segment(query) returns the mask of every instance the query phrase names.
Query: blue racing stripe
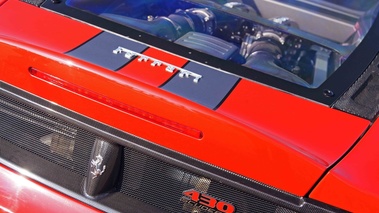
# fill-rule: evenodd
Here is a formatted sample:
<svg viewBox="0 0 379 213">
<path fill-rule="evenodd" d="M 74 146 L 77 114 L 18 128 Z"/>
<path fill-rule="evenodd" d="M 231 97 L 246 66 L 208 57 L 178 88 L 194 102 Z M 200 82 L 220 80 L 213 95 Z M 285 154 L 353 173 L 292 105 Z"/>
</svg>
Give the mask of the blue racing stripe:
<svg viewBox="0 0 379 213">
<path fill-rule="evenodd" d="M 184 67 L 184 73 L 188 71 L 195 74 L 195 75 L 189 75 L 187 79 L 186 75 L 180 76 L 183 72 L 179 72 L 169 81 L 160 88 L 178 95 L 202 105 L 212 109 L 216 108 L 221 102 L 229 93 L 239 79 L 238 77 L 231 75 L 209 67 L 194 62 L 190 62 Z M 202 76 L 197 83 L 194 82 L 196 74 L 197 75 Z"/>
<path fill-rule="evenodd" d="M 111 70 L 115 71 L 124 66 L 130 59 L 126 58 L 123 54 L 115 54 L 112 52 L 120 46 L 139 53 L 145 50 L 147 46 L 143 44 L 124 38 L 115 35 L 107 32 L 102 32 L 102 33 L 93 38 L 75 49 L 67 53 L 69 55 L 83 60 L 100 66 Z"/>
</svg>

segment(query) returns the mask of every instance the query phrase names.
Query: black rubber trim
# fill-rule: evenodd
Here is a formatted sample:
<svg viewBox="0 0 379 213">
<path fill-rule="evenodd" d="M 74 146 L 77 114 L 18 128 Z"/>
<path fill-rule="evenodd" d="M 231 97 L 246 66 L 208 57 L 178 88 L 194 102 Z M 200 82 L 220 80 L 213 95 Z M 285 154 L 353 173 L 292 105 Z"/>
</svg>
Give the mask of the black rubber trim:
<svg viewBox="0 0 379 213">
<path fill-rule="evenodd" d="M 156 37 L 116 23 L 86 12 L 81 11 L 77 9 L 66 6 L 64 0 L 61 3 L 55 4 L 50 1 L 46 1 L 42 7 L 86 22 L 128 37 L 190 59 L 202 63 L 221 69 L 236 75 L 242 77 L 263 83 L 279 89 L 307 98 L 326 105 L 331 106 L 355 81 L 364 71 L 376 54 L 379 47 L 379 43 L 377 39 L 379 35 L 379 18 L 376 19 L 369 32 L 361 43 L 356 49 L 337 71 L 332 74 L 324 83 L 317 88 L 313 89 L 303 87 L 299 85 L 241 66 L 235 64 L 231 62 L 216 58 L 208 55 Z M 334 94 L 331 96 L 325 95 L 325 91 L 330 91 Z"/>
</svg>

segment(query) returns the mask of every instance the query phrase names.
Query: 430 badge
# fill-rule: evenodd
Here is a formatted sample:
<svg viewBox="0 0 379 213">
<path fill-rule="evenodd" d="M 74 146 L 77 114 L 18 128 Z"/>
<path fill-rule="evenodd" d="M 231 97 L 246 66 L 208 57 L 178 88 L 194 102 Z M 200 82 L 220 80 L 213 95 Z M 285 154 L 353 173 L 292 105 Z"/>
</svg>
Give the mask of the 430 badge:
<svg viewBox="0 0 379 213">
<path fill-rule="evenodd" d="M 193 189 L 191 189 L 183 192 L 184 196 L 180 199 L 184 204 L 184 209 L 190 211 L 188 212 L 209 213 L 234 213 L 235 211 L 235 207 L 231 204 L 227 202 L 219 200 L 215 198 L 204 193 L 199 192 Z"/>
</svg>

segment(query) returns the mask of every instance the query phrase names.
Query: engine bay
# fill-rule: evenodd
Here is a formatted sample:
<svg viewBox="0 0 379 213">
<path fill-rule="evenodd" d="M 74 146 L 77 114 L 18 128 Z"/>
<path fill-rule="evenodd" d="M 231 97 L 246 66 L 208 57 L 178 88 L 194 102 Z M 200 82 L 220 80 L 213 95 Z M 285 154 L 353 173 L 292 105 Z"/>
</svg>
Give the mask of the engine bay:
<svg viewBox="0 0 379 213">
<path fill-rule="evenodd" d="M 172 42 L 252 69 L 261 72 L 310 88 L 317 88 L 343 63 L 368 32 L 376 17 L 379 1 L 373 0 L 366 1 L 322 0 L 186 0 L 173 1 L 169 0 L 146 0 L 142 1 L 120 0 L 107 1 L 103 0 L 67 0 L 66 5 L 95 14 L 99 16 Z"/>
</svg>

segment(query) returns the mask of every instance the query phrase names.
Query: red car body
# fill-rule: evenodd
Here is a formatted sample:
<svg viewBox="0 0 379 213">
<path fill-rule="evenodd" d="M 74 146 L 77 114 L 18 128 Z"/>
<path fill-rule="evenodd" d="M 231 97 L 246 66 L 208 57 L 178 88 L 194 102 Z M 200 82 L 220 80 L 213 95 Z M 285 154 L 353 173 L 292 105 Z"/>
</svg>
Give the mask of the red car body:
<svg viewBox="0 0 379 213">
<path fill-rule="evenodd" d="M 153 144 L 175 152 L 244 179 L 253 181 L 291 196 L 306 203 L 314 203 L 332 211 L 379 212 L 379 187 L 378 182 L 379 160 L 377 140 L 379 129 L 375 119 L 366 119 L 280 89 L 245 78 L 239 78 L 222 102 L 214 109 L 201 105 L 160 87 L 180 71 L 166 72 L 164 66 L 157 67 L 135 60 L 115 72 L 67 53 L 101 34 L 110 32 L 104 29 L 22 1 L 14 0 L 2 0 L 0 4 L 0 83 L 13 87 L 63 108 L 94 120 L 102 124 L 143 139 Z M 37 175 L 27 172 L 2 157 L 0 171 L 0 212 L 92 212 L 113 210 L 94 204 L 98 201 L 85 197 L 81 199 L 76 195 L 46 182 Z M 180 67 L 194 60 L 148 44 L 143 55 Z M 220 210 L 225 213 L 230 207 L 210 204 L 210 200 L 220 203 L 225 198 L 205 193 L 191 201 L 202 203 L 213 211 Z M 237 212 L 242 209 L 227 199 Z M 178 202 L 182 195 L 178 194 Z"/>
</svg>

